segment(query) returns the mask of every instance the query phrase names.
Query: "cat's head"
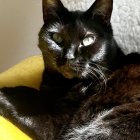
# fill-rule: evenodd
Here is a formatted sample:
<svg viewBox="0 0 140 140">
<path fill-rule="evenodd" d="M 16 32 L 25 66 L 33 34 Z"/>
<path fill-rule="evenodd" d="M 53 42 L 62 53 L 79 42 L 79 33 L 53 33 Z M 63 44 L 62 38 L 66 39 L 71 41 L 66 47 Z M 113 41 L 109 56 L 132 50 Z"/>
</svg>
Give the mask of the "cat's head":
<svg viewBox="0 0 140 140">
<path fill-rule="evenodd" d="M 104 71 L 108 69 L 112 69 L 113 64 L 115 63 L 116 51 L 116 47 L 113 39 L 113 35 L 111 26 L 110 21 L 112 10 L 113 4 L 113 0 L 96 0 L 93 4 L 88 10 L 84 12 L 80 11 L 70 11 L 66 9 L 60 0 L 43 0 L 43 12 L 44 24 L 39 34 L 39 46 L 42 52 L 46 69 L 53 71 L 57 71 L 67 78 L 93 76 L 100 75 Z"/>
</svg>

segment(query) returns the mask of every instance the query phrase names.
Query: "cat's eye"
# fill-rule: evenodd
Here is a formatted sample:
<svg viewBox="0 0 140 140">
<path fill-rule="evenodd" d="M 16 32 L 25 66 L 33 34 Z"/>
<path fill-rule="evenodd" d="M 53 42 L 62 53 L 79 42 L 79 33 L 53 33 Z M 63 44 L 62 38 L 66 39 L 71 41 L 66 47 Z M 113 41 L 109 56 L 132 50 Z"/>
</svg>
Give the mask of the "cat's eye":
<svg viewBox="0 0 140 140">
<path fill-rule="evenodd" d="M 96 36 L 88 36 L 84 38 L 82 42 L 83 45 L 86 46 L 92 45 L 94 43 L 96 38 L 94 37 Z"/>
<path fill-rule="evenodd" d="M 55 42 L 58 43 L 62 43 L 63 39 L 60 33 L 53 33 L 52 37 Z"/>
</svg>

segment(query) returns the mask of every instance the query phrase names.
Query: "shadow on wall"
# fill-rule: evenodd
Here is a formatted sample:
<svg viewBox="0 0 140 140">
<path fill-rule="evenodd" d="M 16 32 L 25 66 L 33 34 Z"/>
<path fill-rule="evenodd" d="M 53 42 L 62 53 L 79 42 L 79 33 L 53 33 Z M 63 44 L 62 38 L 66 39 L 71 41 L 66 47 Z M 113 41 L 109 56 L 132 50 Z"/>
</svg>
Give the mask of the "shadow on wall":
<svg viewBox="0 0 140 140">
<path fill-rule="evenodd" d="M 42 25 L 42 7 L 41 0 L 40 1 L 36 0 L 2 0 L 4 1 L 0 1 L 0 72 L 1 72 L 12 66 L 20 61 L 25 58 L 36 54 L 40 54 L 40 51 L 37 46 L 38 42 L 38 34 L 39 30 Z"/>
</svg>

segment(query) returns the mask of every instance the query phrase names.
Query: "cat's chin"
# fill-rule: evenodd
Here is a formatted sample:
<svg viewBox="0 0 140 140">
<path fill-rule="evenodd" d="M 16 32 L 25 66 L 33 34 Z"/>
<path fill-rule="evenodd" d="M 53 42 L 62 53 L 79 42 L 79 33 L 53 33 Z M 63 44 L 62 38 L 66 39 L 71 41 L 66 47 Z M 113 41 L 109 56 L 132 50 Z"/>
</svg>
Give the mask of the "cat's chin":
<svg viewBox="0 0 140 140">
<path fill-rule="evenodd" d="M 66 73 L 62 73 L 63 76 L 68 79 L 72 79 L 76 77 L 75 76 L 69 73 L 65 72 Z"/>
<path fill-rule="evenodd" d="M 75 71 L 72 69 L 68 67 L 63 67 L 63 66 L 59 68 L 59 73 L 61 73 L 65 78 L 70 79 L 76 78 L 80 78 L 80 74 L 79 74 Z"/>
</svg>

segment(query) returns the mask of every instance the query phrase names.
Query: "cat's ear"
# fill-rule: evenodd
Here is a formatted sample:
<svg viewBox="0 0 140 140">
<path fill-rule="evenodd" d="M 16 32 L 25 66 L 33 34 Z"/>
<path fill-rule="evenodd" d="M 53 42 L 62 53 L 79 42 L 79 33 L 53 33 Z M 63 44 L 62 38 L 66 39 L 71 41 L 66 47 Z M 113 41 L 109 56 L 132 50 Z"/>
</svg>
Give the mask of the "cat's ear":
<svg viewBox="0 0 140 140">
<path fill-rule="evenodd" d="M 43 16 L 44 22 L 46 22 L 50 19 L 56 18 L 60 18 L 60 14 L 61 16 L 66 9 L 63 5 L 61 1 L 59 0 L 43 0 L 42 6 L 43 8 Z"/>
<path fill-rule="evenodd" d="M 101 21 L 108 24 L 109 23 L 110 23 L 111 16 L 113 7 L 113 0 L 96 0 L 93 4 L 89 9 L 88 12 L 90 12 L 91 15 L 92 13 L 92 17 L 97 16 L 101 18 L 99 19 L 103 20 Z"/>
</svg>

